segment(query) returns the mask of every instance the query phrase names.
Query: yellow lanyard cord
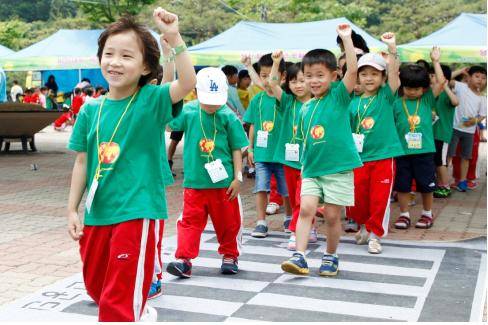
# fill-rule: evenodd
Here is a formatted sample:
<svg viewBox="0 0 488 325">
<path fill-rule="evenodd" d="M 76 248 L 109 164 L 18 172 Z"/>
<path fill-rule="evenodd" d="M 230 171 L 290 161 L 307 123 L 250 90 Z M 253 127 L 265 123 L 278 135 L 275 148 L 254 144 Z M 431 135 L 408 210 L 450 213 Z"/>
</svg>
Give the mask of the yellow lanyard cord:
<svg viewBox="0 0 488 325">
<path fill-rule="evenodd" d="M 213 149 L 214 149 L 216 144 L 215 144 L 217 132 L 216 123 L 216 112 L 214 112 L 213 117 L 214 130 L 213 139 L 213 148 L 210 152 L 209 150 L 208 160 L 210 163 L 210 157 L 213 161 L 214 159 L 212 153 Z M 202 108 L 200 107 L 199 115 L 200 119 L 200 124 L 203 135 L 204 135 L 204 139 L 206 140 L 208 139 L 203 125 L 202 118 Z"/>
<path fill-rule="evenodd" d="M 316 109 L 318 106 L 318 105 L 322 99 L 321 97 L 316 103 L 312 112 L 310 118 L 308 125 L 308 127 L 305 135 L 302 135 L 304 139 L 304 146 L 306 146 L 306 142 L 308 138 L 310 131 L 311 125 Z M 303 123 L 302 125 L 302 130 L 303 128 Z"/>
<path fill-rule="evenodd" d="M 364 108 L 362 116 L 360 114 L 360 108 L 362 99 L 362 95 L 360 98 L 359 96 L 359 102 L 357 108 L 357 112 L 358 120 L 357 124 L 356 133 L 359 134 L 360 132 L 360 127 L 362 119 L 364 118 L 369 107 L 376 98 L 376 95 L 372 97 L 366 105 L 364 105 Z"/>
<path fill-rule="evenodd" d="M 263 124 L 261 110 L 262 99 L 264 96 L 264 94 L 260 96 L 259 104 L 258 108 L 259 112 L 260 124 L 260 130 L 263 130 Z M 274 129 L 276 114 L 276 101 L 275 104 L 273 108 L 273 129 Z"/>
<path fill-rule="evenodd" d="M 407 107 L 405 99 L 402 99 L 402 102 L 405 113 L 407 117 L 407 120 L 410 125 L 410 132 L 414 133 L 416 128 L 415 123 L 415 122 L 412 118 L 411 120 L 411 115 L 409 114 L 408 107 Z M 420 104 L 420 99 L 417 99 L 417 103 L 415 112 L 413 116 L 415 117 L 417 116 Z"/>
<path fill-rule="evenodd" d="M 101 166 L 102 163 L 100 155 L 101 155 L 100 150 L 100 143 L 99 136 L 100 122 L 102 109 L 106 99 L 106 95 L 102 100 L 101 104 L 98 111 L 97 125 L 96 130 L 97 152 L 98 164 L 95 175 L 96 181 L 101 177 L 99 173 L 103 170 L 110 170 L 111 168 L 102 169 Z M 119 119 L 117 124 L 112 134 L 107 146 L 104 148 L 109 148 L 115 136 L 124 117 L 138 92 L 138 89 L 132 96 L 123 113 Z"/>
</svg>

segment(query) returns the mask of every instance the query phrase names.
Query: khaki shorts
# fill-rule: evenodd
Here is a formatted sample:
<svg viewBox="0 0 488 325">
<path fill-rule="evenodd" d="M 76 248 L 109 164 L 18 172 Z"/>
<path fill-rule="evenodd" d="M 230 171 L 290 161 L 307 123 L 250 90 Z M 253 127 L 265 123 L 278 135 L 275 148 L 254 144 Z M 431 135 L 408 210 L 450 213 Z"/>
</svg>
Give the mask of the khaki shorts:
<svg viewBox="0 0 488 325">
<path fill-rule="evenodd" d="M 306 178 L 302 179 L 301 192 L 301 197 L 306 195 L 319 197 L 319 202 L 333 204 L 343 206 L 354 206 L 354 173 L 351 171 L 347 172 L 321 176 L 320 177 Z"/>
</svg>

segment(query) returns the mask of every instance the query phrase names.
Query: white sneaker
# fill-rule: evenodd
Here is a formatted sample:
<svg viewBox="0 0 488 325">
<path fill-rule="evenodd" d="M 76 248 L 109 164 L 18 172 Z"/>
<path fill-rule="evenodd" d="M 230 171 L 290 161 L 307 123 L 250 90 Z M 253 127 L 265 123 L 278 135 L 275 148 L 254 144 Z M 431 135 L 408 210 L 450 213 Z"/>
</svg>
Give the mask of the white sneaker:
<svg viewBox="0 0 488 325">
<path fill-rule="evenodd" d="M 267 205 L 266 210 L 266 214 L 271 215 L 273 215 L 277 213 L 279 209 L 279 205 L 273 202 L 271 202 Z"/>
<path fill-rule="evenodd" d="M 146 304 L 144 311 L 140 319 L 140 322 L 157 322 L 157 312 L 155 308 L 150 306 Z"/>
<path fill-rule="evenodd" d="M 296 249 L 296 237 L 293 233 L 292 236 L 291 234 L 288 242 L 287 249 L 291 251 L 295 251 Z"/>
<path fill-rule="evenodd" d="M 368 242 L 368 252 L 371 254 L 379 254 L 382 252 L 382 248 L 381 244 L 379 240 L 375 238 L 371 238 Z"/>
<path fill-rule="evenodd" d="M 317 236 L 317 231 L 315 227 L 312 227 L 312 228 L 309 234 L 309 238 L 308 242 L 311 243 L 316 243 L 318 240 Z"/>
</svg>

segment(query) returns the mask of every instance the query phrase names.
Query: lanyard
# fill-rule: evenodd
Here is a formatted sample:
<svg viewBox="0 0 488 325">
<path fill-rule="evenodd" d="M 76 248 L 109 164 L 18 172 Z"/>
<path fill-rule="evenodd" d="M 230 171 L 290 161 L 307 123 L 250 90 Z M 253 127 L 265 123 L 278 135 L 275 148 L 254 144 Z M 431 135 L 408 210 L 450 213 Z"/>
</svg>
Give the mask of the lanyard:
<svg viewBox="0 0 488 325">
<path fill-rule="evenodd" d="M 259 109 L 260 126 L 260 130 L 263 130 L 262 116 L 261 111 L 261 107 L 262 99 L 264 96 L 264 92 L 260 97 L 258 111 Z M 274 129 L 276 114 L 276 103 L 275 101 L 275 106 L 273 108 L 273 129 Z"/>
<path fill-rule="evenodd" d="M 359 102 L 357 108 L 357 112 L 358 120 L 357 124 L 356 133 L 359 134 L 360 132 L 360 128 L 361 122 L 365 116 L 367 111 L 369 107 L 376 98 L 376 95 L 372 97 L 366 105 L 364 105 L 364 108 L 362 116 L 360 114 L 360 107 L 362 99 L 362 95 L 359 99 Z"/>
<path fill-rule="evenodd" d="M 102 100 L 98 113 L 96 132 L 96 136 L 98 156 L 98 164 L 95 175 L 97 181 L 101 176 L 100 174 L 102 170 L 110 170 L 113 168 L 101 168 L 102 161 L 101 160 L 100 143 L 99 136 L 100 122 L 101 112 L 106 99 L 106 95 Z M 104 148 L 109 148 L 115 136 L 124 117 L 138 92 L 138 89 L 132 96 L 123 113 L 119 119 L 110 139 L 107 146 Z"/>
<path fill-rule="evenodd" d="M 214 112 L 213 116 L 214 132 L 212 142 L 212 146 L 213 146 L 211 150 L 209 150 L 208 159 L 209 163 L 210 161 L 210 157 L 213 161 L 214 159 L 212 155 L 212 152 L 215 146 L 216 137 L 217 133 L 216 122 L 216 112 Z M 202 109 L 200 106 L 199 116 L 200 120 L 200 124 L 202 132 L 204 136 L 205 141 L 209 140 L 208 139 L 206 135 L 202 120 Z"/>
<path fill-rule="evenodd" d="M 322 99 L 321 97 L 316 103 L 313 110 L 309 121 L 307 130 L 305 135 L 304 136 L 302 135 L 304 138 L 304 146 L 306 146 L 306 142 L 309 135 L 310 130 L 312 121 L 317 107 L 318 107 L 318 105 Z"/>
<path fill-rule="evenodd" d="M 414 133 L 416 128 L 414 119 L 412 117 L 409 113 L 406 103 L 405 99 L 402 99 L 402 102 L 405 113 L 407 117 L 407 120 L 410 125 L 410 132 Z M 417 99 L 417 103 L 415 112 L 413 116 L 413 117 L 417 117 L 417 114 L 419 109 L 420 103 L 420 99 Z"/>
</svg>

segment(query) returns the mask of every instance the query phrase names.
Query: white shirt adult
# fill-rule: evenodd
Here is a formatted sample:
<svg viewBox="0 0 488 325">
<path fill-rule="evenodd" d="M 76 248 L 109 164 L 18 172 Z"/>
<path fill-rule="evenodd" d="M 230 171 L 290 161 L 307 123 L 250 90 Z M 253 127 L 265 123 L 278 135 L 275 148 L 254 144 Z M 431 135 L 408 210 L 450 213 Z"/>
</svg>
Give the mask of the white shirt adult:
<svg viewBox="0 0 488 325">
<path fill-rule="evenodd" d="M 487 114 L 487 104 L 486 97 L 477 94 L 471 90 L 467 84 L 460 82 L 456 81 L 455 84 L 454 91 L 457 96 L 459 100 L 459 105 L 455 111 L 453 123 L 453 128 L 462 132 L 474 134 L 476 129 L 476 124 L 471 126 L 465 126 L 464 122 L 469 119 L 475 117 L 483 116 L 484 118 Z"/>
<path fill-rule="evenodd" d="M 20 85 L 16 85 L 14 84 L 11 89 L 10 91 L 10 95 L 13 102 L 16 102 L 17 100 L 17 96 L 23 94 L 23 90 L 21 86 Z"/>
</svg>

